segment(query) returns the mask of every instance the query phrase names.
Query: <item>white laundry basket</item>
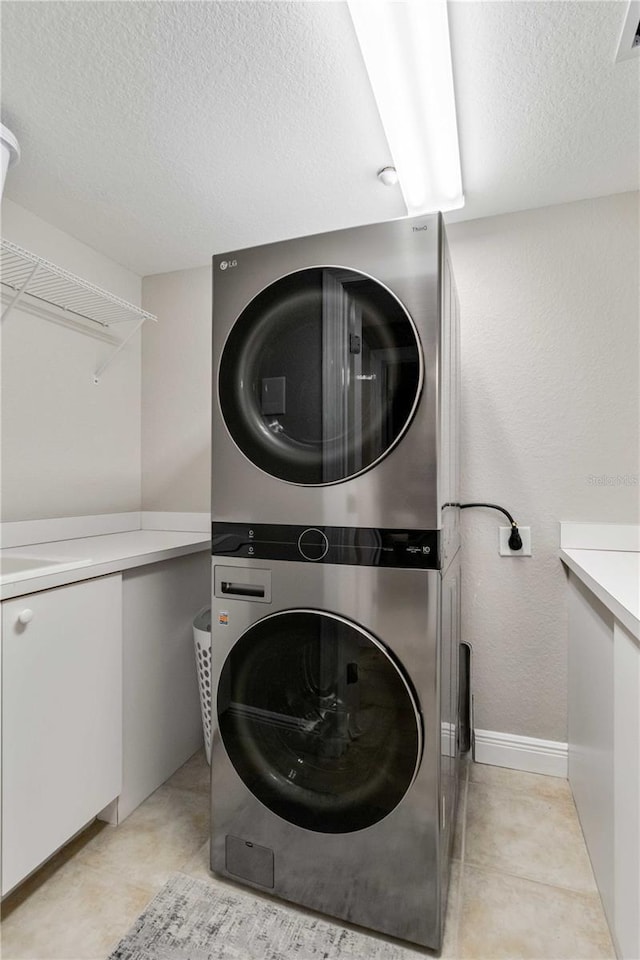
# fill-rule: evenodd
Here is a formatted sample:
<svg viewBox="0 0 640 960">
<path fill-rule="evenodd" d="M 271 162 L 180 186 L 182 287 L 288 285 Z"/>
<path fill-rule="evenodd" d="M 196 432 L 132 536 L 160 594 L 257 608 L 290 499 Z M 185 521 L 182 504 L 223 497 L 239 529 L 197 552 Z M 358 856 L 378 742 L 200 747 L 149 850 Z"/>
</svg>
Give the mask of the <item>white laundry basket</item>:
<svg viewBox="0 0 640 960">
<path fill-rule="evenodd" d="M 212 664 L 211 649 L 211 607 L 202 609 L 195 617 L 193 623 L 193 631 L 202 719 L 206 753 L 208 764 L 211 760 L 212 722 L 212 689 L 211 668 Z"/>
</svg>

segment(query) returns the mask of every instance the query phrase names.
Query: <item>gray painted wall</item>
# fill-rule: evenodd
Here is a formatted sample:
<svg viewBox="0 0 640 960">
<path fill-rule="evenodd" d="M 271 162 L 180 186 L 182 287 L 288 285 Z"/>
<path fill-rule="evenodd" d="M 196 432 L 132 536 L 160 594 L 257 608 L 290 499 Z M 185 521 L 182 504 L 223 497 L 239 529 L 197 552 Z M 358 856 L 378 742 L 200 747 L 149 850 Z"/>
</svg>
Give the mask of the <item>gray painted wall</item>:
<svg viewBox="0 0 640 960">
<path fill-rule="evenodd" d="M 91 376 L 113 348 L 97 338 L 17 308 L 2 323 L 1 431 L 2 451 L 2 521 L 26 520 L 136 510 L 140 509 L 140 399 L 141 377 L 139 333 L 118 356 L 97 386 Z M 141 278 L 7 199 L 2 202 L 2 236 L 136 305 L 141 301 Z"/>
<path fill-rule="evenodd" d="M 462 501 L 487 500 L 505 505 L 520 523 L 532 526 L 533 557 L 516 559 L 498 557 L 498 527 L 505 522 L 497 513 L 481 510 L 463 511 L 464 575 L 463 636 L 475 646 L 476 725 L 480 728 L 566 742 L 567 666 L 566 584 L 559 556 L 559 520 L 638 522 L 639 298 L 638 193 L 606 197 L 451 225 L 448 234 L 461 305 L 462 391 Z M 597 485 L 590 477 L 636 478 L 635 484 Z"/>
<path fill-rule="evenodd" d="M 158 316 L 158 325 L 145 324 L 143 331 L 142 375 L 142 509 L 156 511 L 210 512 L 211 434 L 211 267 L 206 267 L 145 277 L 142 286 L 143 305 Z"/>
</svg>

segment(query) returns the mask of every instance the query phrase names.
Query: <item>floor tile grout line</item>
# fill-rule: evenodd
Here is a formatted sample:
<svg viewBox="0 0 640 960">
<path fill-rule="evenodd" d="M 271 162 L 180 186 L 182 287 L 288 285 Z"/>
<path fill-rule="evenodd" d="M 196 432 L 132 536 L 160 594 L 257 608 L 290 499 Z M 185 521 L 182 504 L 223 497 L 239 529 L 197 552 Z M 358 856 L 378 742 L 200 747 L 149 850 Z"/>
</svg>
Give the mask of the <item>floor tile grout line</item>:
<svg viewBox="0 0 640 960">
<path fill-rule="evenodd" d="M 130 816 L 134 815 L 139 808 L 148 800 L 159 792 L 171 791 L 172 793 L 187 794 L 191 797 L 194 802 L 198 802 L 199 797 L 209 796 L 209 790 L 201 789 L 185 786 L 174 785 L 167 781 L 159 786 L 140 803 L 122 822 L 126 823 Z"/>
<path fill-rule="evenodd" d="M 501 870 L 493 866 L 469 862 L 467 865 L 473 869 L 497 876 L 508 877 L 512 879 L 520 879 L 547 888 L 586 897 L 599 897 L 599 892 L 597 886 L 590 890 L 581 889 L 560 884 L 557 884 L 535 878 L 525 874 L 520 874 L 505 870 Z"/>
<path fill-rule="evenodd" d="M 95 876 L 103 878 L 106 873 L 108 879 L 117 878 L 122 881 L 122 873 L 114 873 L 102 867 L 97 867 L 80 858 L 81 851 L 75 853 L 70 857 L 51 870 L 35 888 L 25 893 L 25 897 L 10 908 L 9 912 L 0 917 L 0 927 L 24 906 L 29 904 L 34 897 L 43 889 L 49 885 L 74 863 Z M 145 893 L 153 885 L 137 880 L 126 880 L 125 882 L 131 887 Z M 16 893 L 20 891 L 19 885 L 6 896 L 3 902 L 3 909 L 7 909 L 8 904 Z M 28 883 L 36 878 L 38 871 L 35 871 L 24 883 Z M 43 869 L 50 864 L 45 864 L 39 869 Z"/>
<path fill-rule="evenodd" d="M 469 811 L 473 806 L 470 785 L 474 783 L 478 786 L 494 791 L 494 785 L 472 781 L 473 766 L 466 764 L 459 782 L 459 802 L 461 806 L 459 870 L 456 886 L 457 892 L 455 915 L 452 919 L 451 944 L 455 957 L 459 957 L 461 939 L 465 933 L 463 918 L 463 906 L 465 882 L 468 867 L 472 868 L 472 875 L 467 880 L 472 881 L 474 869 L 496 878 L 520 879 L 527 883 L 535 884 L 538 888 L 553 892 L 567 892 L 587 901 L 591 899 L 600 899 L 596 885 L 592 890 L 578 889 L 492 866 L 469 862 L 466 846 Z M 132 887 L 149 896 L 149 903 L 160 892 L 166 882 L 147 882 L 143 880 L 128 881 Z M 116 876 L 121 880 L 123 876 L 112 867 L 81 862 L 83 869 L 88 869 L 93 876 L 101 875 L 104 879 Z M 187 873 L 186 867 L 208 841 L 208 833 L 192 855 L 182 864 L 173 868 L 171 872 L 182 874 L 190 879 L 207 881 L 206 877 Z M 201 800 L 203 792 L 185 785 L 174 786 L 166 781 L 162 786 L 169 787 L 172 794 L 177 790 L 180 795 L 190 794 L 193 799 Z M 503 790 L 499 785 L 495 791 L 505 796 L 521 796 L 527 792 L 519 790 Z M 341 922 L 325 915 L 324 920 L 342 927 Z M 538 798 L 552 804 L 565 798 L 551 798 Z M 85 848 L 78 851 L 81 859 Z M 71 857 L 70 863 L 76 858 L 77 853 Z M 296 905 L 291 905 L 292 910 L 297 910 Z M 604 914 L 600 901 L 600 911 Z"/>
<path fill-rule="evenodd" d="M 108 879 L 117 878 L 122 882 L 123 878 L 121 872 L 113 872 L 104 867 L 98 867 L 83 861 L 80 864 L 83 870 L 86 870 L 103 879 Z M 146 895 L 150 889 L 153 889 L 155 894 L 156 882 L 144 882 L 138 879 L 131 880 L 126 878 L 125 882 L 131 887 Z M 67 862 L 72 863 L 73 859 Z M 55 875 L 49 879 L 54 879 Z"/>
<path fill-rule="evenodd" d="M 77 856 L 78 862 L 85 868 L 89 868 L 94 872 L 107 874 L 110 877 L 122 879 L 122 872 L 117 867 L 107 864 L 96 866 L 95 863 L 90 863 L 87 858 L 82 856 L 83 850 Z M 155 880 L 150 880 L 146 881 L 139 878 L 129 881 L 132 885 L 137 886 L 142 889 L 151 888 L 151 887 L 159 889 L 165 884 L 166 879 L 158 886 Z M 189 854 L 183 865 L 189 862 L 198 852 L 207 838 L 199 840 L 199 845 Z M 181 867 L 171 867 L 167 873 L 171 873 L 176 871 L 180 872 Z"/>
<path fill-rule="evenodd" d="M 458 956 L 459 951 L 460 927 L 463 903 L 463 886 L 465 855 L 466 833 L 467 807 L 469 776 L 469 764 L 466 765 L 463 789 L 462 831 L 460 857 L 460 866 L 458 880 L 457 899 L 455 920 L 454 941 L 454 956 Z"/>
<path fill-rule="evenodd" d="M 554 775 L 542 774 L 527 770 L 522 770 L 515 768 L 505 767 L 495 764 L 481 762 L 473 760 L 474 769 L 482 769 L 498 771 L 499 770 L 504 771 L 506 775 L 514 774 L 532 778 L 532 782 L 538 781 L 543 782 L 557 782 L 568 783 L 568 777 L 563 777 Z M 481 781 L 475 781 L 470 778 L 470 782 L 483 782 Z M 516 790 L 523 789 L 514 787 L 510 789 Z"/>
<path fill-rule="evenodd" d="M 548 890 L 568 893 L 579 897 L 592 898 L 596 899 L 600 907 L 600 911 L 611 940 L 613 952 L 611 956 L 615 960 L 616 953 L 613 944 L 613 939 L 599 889 L 597 887 L 592 891 L 586 891 L 545 882 L 530 877 L 512 873 L 470 863 L 472 869 L 490 874 L 495 877 L 507 877 L 511 879 L 523 880 Z M 459 944 L 459 921 L 461 910 L 462 895 L 460 895 L 458 907 L 458 914 L 456 928 L 456 951 Z"/>
<path fill-rule="evenodd" d="M 469 786 L 510 797 L 525 797 L 531 799 L 553 804 L 566 802 L 570 801 L 574 804 L 574 800 L 571 791 L 554 796 L 548 796 L 531 791 L 521 790 L 514 790 L 499 784 L 488 783 L 483 781 L 477 781 L 469 779 Z"/>
<path fill-rule="evenodd" d="M 469 778 L 469 768 L 467 764 L 465 772 L 463 795 L 463 815 L 462 826 L 461 849 L 461 863 L 464 863 L 465 858 L 466 840 L 467 813 Z"/>
</svg>

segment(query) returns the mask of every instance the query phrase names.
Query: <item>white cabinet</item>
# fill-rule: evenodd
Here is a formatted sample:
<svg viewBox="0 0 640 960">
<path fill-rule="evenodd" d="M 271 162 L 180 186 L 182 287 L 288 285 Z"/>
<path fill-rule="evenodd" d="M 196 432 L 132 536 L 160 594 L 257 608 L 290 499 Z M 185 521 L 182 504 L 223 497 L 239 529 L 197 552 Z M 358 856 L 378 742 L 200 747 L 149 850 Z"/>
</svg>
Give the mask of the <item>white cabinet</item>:
<svg viewBox="0 0 640 960">
<path fill-rule="evenodd" d="M 203 738 L 192 629 L 192 621 L 199 609 L 210 603 L 211 556 L 207 551 L 125 571 L 123 580 L 124 666 L 124 727 L 123 788 L 118 801 L 118 823 L 124 819 L 197 750 L 202 746 Z"/>
<path fill-rule="evenodd" d="M 120 573 L 5 601 L 2 608 L 2 894 L 10 890 L 109 804 L 120 793 L 122 777 L 122 594 Z"/>
<path fill-rule="evenodd" d="M 568 604 L 569 618 L 569 778 L 596 878 L 618 956 L 627 960 L 636 960 L 640 955 L 640 760 L 640 644 L 574 573 L 570 571 Z"/>
</svg>

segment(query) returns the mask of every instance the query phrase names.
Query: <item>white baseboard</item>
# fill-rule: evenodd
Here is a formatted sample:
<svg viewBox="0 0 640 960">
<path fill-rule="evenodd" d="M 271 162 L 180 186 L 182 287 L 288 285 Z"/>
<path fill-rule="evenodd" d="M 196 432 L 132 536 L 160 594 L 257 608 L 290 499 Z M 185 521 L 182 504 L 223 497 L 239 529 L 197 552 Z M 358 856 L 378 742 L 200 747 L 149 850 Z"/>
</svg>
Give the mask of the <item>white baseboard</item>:
<svg viewBox="0 0 640 960">
<path fill-rule="evenodd" d="M 567 778 L 568 774 L 568 744 L 557 741 L 551 741 L 491 731 L 475 729 L 475 758 L 476 762 L 514 769 L 527 772 Z"/>
</svg>

